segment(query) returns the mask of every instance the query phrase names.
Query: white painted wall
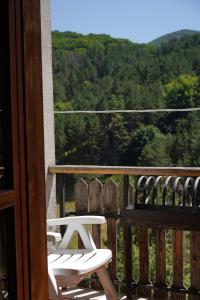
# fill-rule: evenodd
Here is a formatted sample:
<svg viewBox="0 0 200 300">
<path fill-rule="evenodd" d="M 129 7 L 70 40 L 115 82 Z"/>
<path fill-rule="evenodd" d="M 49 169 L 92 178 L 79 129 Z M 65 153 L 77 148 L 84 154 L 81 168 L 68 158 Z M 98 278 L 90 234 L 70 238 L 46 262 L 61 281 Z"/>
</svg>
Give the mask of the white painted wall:
<svg viewBox="0 0 200 300">
<path fill-rule="evenodd" d="M 53 85 L 52 62 L 52 53 L 51 30 L 51 9 L 50 0 L 41 0 L 41 19 L 42 53 L 43 92 L 43 99 L 44 121 L 44 134 L 45 156 L 45 166 L 46 188 L 46 200 L 47 214 L 47 218 L 56 217 L 56 199 L 55 180 L 55 176 L 48 174 L 48 166 L 55 164 L 55 147 L 54 124 L 54 118 L 53 95 Z"/>
</svg>

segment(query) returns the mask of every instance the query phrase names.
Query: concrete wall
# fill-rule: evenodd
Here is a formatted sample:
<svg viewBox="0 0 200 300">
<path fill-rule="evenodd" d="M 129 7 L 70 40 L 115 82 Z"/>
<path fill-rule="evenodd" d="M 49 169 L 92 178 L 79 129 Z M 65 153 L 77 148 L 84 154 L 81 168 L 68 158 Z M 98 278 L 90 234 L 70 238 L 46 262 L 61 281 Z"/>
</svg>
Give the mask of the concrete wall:
<svg viewBox="0 0 200 300">
<path fill-rule="evenodd" d="M 53 96 L 53 88 L 52 65 L 52 54 L 51 31 L 51 11 L 50 0 L 41 0 L 41 19 L 42 41 L 42 52 L 43 84 L 44 122 L 44 133 L 45 155 L 45 165 L 46 187 L 46 200 L 47 214 L 47 218 L 55 217 L 56 213 L 56 199 L 55 180 L 55 176 L 48 174 L 48 165 L 55 165 L 55 147 L 54 124 L 54 119 Z"/>
</svg>

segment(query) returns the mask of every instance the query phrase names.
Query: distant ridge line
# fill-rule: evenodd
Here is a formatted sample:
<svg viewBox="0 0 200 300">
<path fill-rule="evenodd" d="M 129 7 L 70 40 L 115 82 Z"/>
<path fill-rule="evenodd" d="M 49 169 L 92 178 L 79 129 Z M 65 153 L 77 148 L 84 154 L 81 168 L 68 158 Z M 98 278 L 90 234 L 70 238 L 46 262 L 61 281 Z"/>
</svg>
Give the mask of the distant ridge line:
<svg viewBox="0 0 200 300">
<path fill-rule="evenodd" d="M 198 30 L 184 29 L 180 29 L 182 30 L 173 31 L 175 32 L 170 32 L 161 36 L 156 38 L 148 43 L 149 44 L 160 46 L 163 43 L 167 43 L 172 39 L 180 39 L 184 37 L 192 36 L 198 34 L 200 34 L 200 31 Z"/>
</svg>

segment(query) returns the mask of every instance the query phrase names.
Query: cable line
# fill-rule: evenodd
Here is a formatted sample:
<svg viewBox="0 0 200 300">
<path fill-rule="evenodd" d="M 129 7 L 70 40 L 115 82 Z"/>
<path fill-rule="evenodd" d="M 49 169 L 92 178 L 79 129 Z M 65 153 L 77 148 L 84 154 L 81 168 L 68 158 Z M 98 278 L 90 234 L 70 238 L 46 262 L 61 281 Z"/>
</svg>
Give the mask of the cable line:
<svg viewBox="0 0 200 300">
<path fill-rule="evenodd" d="M 81 110 L 73 111 L 75 110 L 59 111 L 54 111 L 55 114 L 104 114 L 123 113 L 148 113 L 167 112 L 189 112 L 200 111 L 200 108 L 198 107 L 196 108 L 185 108 L 175 109 L 171 108 L 161 109 L 146 109 L 124 110 L 85 110 Z"/>
</svg>

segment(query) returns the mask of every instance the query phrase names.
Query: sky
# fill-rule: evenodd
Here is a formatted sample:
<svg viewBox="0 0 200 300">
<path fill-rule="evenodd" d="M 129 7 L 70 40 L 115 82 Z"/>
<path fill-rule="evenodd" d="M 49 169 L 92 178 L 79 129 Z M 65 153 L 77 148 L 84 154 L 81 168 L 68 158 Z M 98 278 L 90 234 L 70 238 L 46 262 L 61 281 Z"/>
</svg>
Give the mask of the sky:
<svg viewBox="0 0 200 300">
<path fill-rule="evenodd" d="M 200 30 L 200 0 L 51 0 L 52 21 L 52 30 L 67 31 L 72 31 L 84 34 L 95 33 L 105 33 L 118 38 L 127 38 L 133 42 L 142 43 L 148 42 L 167 33 L 182 29 L 187 29 Z"/>
</svg>

